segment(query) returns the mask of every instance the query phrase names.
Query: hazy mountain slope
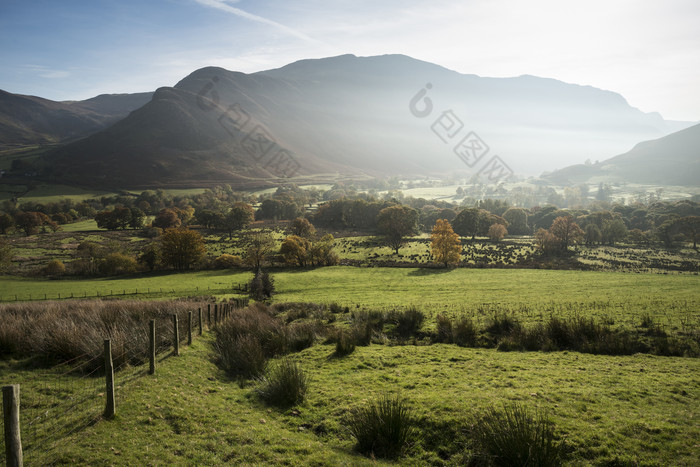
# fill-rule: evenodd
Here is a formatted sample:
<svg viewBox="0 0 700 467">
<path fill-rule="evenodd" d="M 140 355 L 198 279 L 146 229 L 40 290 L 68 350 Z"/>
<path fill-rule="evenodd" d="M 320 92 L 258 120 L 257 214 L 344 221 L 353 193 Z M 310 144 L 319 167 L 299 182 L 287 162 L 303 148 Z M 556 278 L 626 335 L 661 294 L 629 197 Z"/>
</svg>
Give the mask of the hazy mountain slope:
<svg viewBox="0 0 700 467">
<path fill-rule="evenodd" d="M 98 175 L 101 183 L 126 184 L 190 183 L 194 180 L 237 180 L 333 172 L 387 174 L 414 174 L 476 173 L 490 157 L 497 154 L 516 172 L 531 174 L 591 157 L 623 151 L 637 141 L 662 136 L 683 123 L 666 122 L 657 114 L 645 114 L 629 106 L 619 94 L 532 76 L 500 79 L 460 74 L 426 62 L 399 55 L 360 58 L 348 55 L 324 59 L 305 60 L 277 69 L 247 75 L 212 67 L 195 71 L 172 88 L 159 88 L 152 101 L 113 127 L 52 153 L 45 166 L 56 177 L 84 183 Z M 490 149 L 484 157 L 468 168 L 453 151 L 458 142 L 473 130 Z M 432 111 L 426 116 L 416 116 L 408 109 L 411 101 L 429 82 Z M 445 135 L 446 118 L 452 117 L 453 128 Z M 424 99 L 416 99 L 414 110 L 426 106 Z"/>
<path fill-rule="evenodd" d="M 630 183 L 697 186 L 700 179 L 700 124 L 691 127 L 655 140 L 647 141 L 635 145 L 633 149 L 625 153 L 592 165 L 575 165 L 552 173 L 547 178 L 559 182 L 584 182 L 594 180 L 624 181 Z"/>
<path fill-rule="evenodd" d="M 127 94 L 123 95 L 102 95 L 85 101 L 69 102 L 57 102 L 37 97 L 13 94 L 0 90 L 0 148 L 6 148 L 27 145 L 54 143 L 73 140 L 98 131 L 126 116 L 130 111 L 140 107 L 150 100 L 152 93 Z"/>
</svg>

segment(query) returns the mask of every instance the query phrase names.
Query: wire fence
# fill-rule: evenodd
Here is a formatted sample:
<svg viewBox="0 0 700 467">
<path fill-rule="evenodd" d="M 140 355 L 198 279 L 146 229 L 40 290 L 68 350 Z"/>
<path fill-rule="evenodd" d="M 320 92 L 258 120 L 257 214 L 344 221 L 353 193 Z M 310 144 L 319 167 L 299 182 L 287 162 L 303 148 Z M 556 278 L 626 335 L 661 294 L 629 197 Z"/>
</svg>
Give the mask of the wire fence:
<svg viewBox="0 0 700 467">
<path fill-rule="evenodd" d="M 46 369 L 25 371 L 29 375 L 12 383 L 20 385 L 21 412 L 20 429 L 22 452 L 30 465 L 50 465 L 57 462 L 56 447 L 69 436 L 97 423 L 103 418 L 107 399 L 105 372 L 105 355 L 92 356 L 86 353 Z M 157 361 L 162 361 L 175 354 L 177 347 L 194 339 L 207 329 L 211 330 L 235 308 L 247 306 L 247 299 L 236 299 L 230 302 L 218 304 L 204 303 L 198 309 L 188 313 L 187 318 L 178 320 L 178 346 L 175 346 L 175 333 L 174 320 L 165 318 L 155 319 L 155 326 L 170 334 L 171 338 L 165 338 L 158 332 L 151 348 L 150 328 L 140 330 L 127 337 L 123 336 L 118 340 L 112 340 L 112 352 L 115 378 L 114 383 L 117 406 L 128 399 L 133 382 L 149 374 L 149 362 L 153 354 Z M 6 453 L 5 426 L 0 422 L 0 452 Z M 5 454 L 0 460 L 0 465 L 5 465 Z M 0 378 L 5 385 L 7 378 Z"/>
<path fill-rule="evenodd" d="M 99 290 L 46 293 L 13 293 L 0 295 L 0 303 L 24 302 L 29 301 L 70 300 L 75 299 L 100 299 L 112 297 L 127 298 L 125 297 L 137 298 L 157 298 L 170 297 L 174 294 L 181 296 L 222 295 L 236 293 L 243 294 L 247 293 L 247 284 L 232 284 L 227 286 L 211 287 L 212 286 L 202 287 L 177 288 L 167 287 L 137 288 L 115 288 Z"/>
</svg>

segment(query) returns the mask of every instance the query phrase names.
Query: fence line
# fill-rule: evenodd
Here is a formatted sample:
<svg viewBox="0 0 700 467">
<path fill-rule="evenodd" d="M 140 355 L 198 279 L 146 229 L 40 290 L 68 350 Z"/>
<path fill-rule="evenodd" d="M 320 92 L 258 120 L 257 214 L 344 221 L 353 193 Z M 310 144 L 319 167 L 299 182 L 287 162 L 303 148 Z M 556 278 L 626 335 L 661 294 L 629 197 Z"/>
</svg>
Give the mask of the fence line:
<svg viewBox="0 0 700 467">
<path fill-rule="evenodd" d="M 34 464 L 40 454 L 44 463 L 51 463 L 50 455 L 61 440 L 99 421 L 106 413 L 108 393 L 105 378 L 105 365 L 100 365 L 100 360 L 105 359 L 105 353 L 86 359 L 91 353 L 85 353 L 47 369 L 21 381 L 21 442 L 24 458 Z M 149 360 L 153 364 L 158 357 L 162 359 L 177 355 L 175 351 L 167 352 L 176 347 L 174 318 L 161 318 L 149 321 L 149 329 L 143 329 L 143 335 L 136 334 L 119 340 L 111 339 L 110 347 L 112 356 L 118 363 L 113 365 L 115 376 L 111 386 L 116 388 L 115 411 L 128 395 L 127 384 L 149 374 Z M 218 325 L 225 316 L 229 316 L 232 309 L 247 306 L 248 299 L 236 299 L 231 303 L 214 304 L 214 308 L 221 311 L 220 319 L 213 323 L 205 319 L 203 310 L 201 319 L 177 320 L 178 344 L 193 342 L 189 339 L 203 334 L 204 327 L 211 331 Z M 6 452 L 5 431 L 9 428 L 1 424 L 0 451 Z M 158 341 L 158 336 L 168 335 L 155 332 L 158 327 L 164 328 L 172 336 Z M 156 340 L 153 353 L 149 337 L 154 331 Z M 190 311 L 187 317 L 199 315 Z M 151 322 L 155 322 L 154 329 L 150 329 Z M 211 304 L 207 304 L 207 309 L 211 309 Z M 133 366 L 134 371 L 128 371 Z"/>
</svg>

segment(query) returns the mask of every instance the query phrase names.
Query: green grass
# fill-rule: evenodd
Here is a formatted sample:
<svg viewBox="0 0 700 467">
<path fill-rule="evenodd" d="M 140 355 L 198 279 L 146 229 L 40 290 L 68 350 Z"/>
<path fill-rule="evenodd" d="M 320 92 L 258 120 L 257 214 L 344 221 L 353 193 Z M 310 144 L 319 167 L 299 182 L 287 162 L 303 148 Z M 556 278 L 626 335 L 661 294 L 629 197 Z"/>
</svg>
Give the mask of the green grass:
<svg viewBox="0 0 700 467">
<path fill-rule="evenodd" d="M 302 301 L 326 303 L 336 302 L 344 306 L 389 310 L 414 306 L 426 312 L 432 322 L 436 313 L 470 316 L 481 323 L 498 311 L 515 314 L 525 323 L 542 322 L 551 315 L 564 317 L 581 316 L 611 321 L 616 325 L 629 324 L 638 325 L 645 315 L 651 315 L 657 323 L 672 329 L 684 326 L 700 326 L 700 276 L 687 274 L 675 275 L 516 269 L 467 269 L 359 268 L 339 266 L 305 270 L 272 270 L 277 292 L 273 301 L 280 302 Z M 63 299 L 72 293 L 75 297 L 103 295 L 139 292 L 145 298 L 190 296 L 208 294 L 224 297 L 235 296 L 233 286 L 249 281 L 251 273 L 245 270 L 218 270 L 113 278 L 48 280 L 5 276 L 0 279 L 0 299 L 5 300 L 36 298 L 45 294 L 55 299 L 60 292 Z"/>
<path fill-rule="evenodd" d="M 182 355 L 160 361 L 156 376 L 148 376 L 141 366 L 117 374 L 117 417 L 111 421 L 100 420 L 55 443 L 28 450 L 24 459 L 31 465 L 56 464 L 127 465 L 215 464 L 370 465 L 370 461 L 353 452 L 354 441 L 346 424 L 354 410 L 383 395 L 400 392 L 418 419 L 419 439 L 397 462 L 404 465 L 441 464 L 446 459 L 458 460 L 468 444 L 468 426 L 491 407 L 509 403 L 546 410 L 569 449 L 569 461 L 577 465 L 694 465 L 700 455 L 700 359 L 644 356 L 612 357 L 567 353 L 504 353 L 491 350 L 460 348 L 452 345 L 359 347 L 345 359 L 331 358 L 333 345 L 317 345 L 292 356 L 310 376 L 306 402 L 290 410 L 268 408 L 257 399 L 254 385 L 240 385 L 226 377 L 211 361 L 210 336 L 182 349 Z M 42 387 L 54 388 L 55 377 L 32 379 L 32 371 L 12 369 L 10 362 L 0 362 L 0 384 L 22 382 L 25 420 L 45 410 L 53 397 L 68 397 L 96 385 L 76 378 L 58 395 L 49 397 L 33 396 Z M 99 395 L 77 416 L 81 421 L 101 411 L 103 400 Z"/>
</svg>

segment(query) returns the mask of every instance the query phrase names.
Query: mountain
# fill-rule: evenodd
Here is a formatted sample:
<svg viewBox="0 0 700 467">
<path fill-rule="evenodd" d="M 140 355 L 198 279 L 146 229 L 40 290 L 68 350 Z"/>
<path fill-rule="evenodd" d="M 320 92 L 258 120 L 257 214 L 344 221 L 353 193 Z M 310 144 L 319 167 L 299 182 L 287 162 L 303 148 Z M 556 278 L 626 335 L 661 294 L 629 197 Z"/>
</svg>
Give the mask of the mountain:
<svg viewBox="0 0 700 467">
<path fill-rule="evenodd" d="M 662 136 L 690 124 L 666 121 L 657 114 L 646 114 L 630 106 L 619 94 L 532 76 L 489 78 L 461 74 L 430 63 L 399 55 L 368 57 L 345 56 L 299 61 L 278 69 L 246 74 L 210 67 L 197 70 L 171 88 L 158 88 L 151 101 L 114 125 L 87 138 L 58 149 L 45 157 L 43 173 L 63 182 L 119 186 L 188 185 L 215 183 L 250 183 L 282 177 L 307 177 L 322 174 L 420 175 L 473 174 L 487 166 L 495 154 L 516 173 L 532 174 L 592 157 L 619 152 L 638 141 Z"/>
<path fill-rule="evenodd" d="M 700 176 L 700 125 L 695 125 L 689 128 L 679 131 L 658 139 L 639 143 L 627 152 L 595 164 L 587 165 L 575 165 L 551 173 L 546 178 L 558 183 L 606 182 L 619 181 L 630 183 L 668 185 L 697 186 Z"/>
<path fill-rule="evenodd" d="M 20 146 L 49 144 L 71 141 L 94 133 L 127 116 L 129 112 L 145 104 L 150 100 L 152 93 L 123 94 L 119 95 L 102 95 L 84 101 L 64 102 L 57 102 L 38 97 L 13 94 L 0 90 L 0 149 L 6 149 Z"/>
</svg>

